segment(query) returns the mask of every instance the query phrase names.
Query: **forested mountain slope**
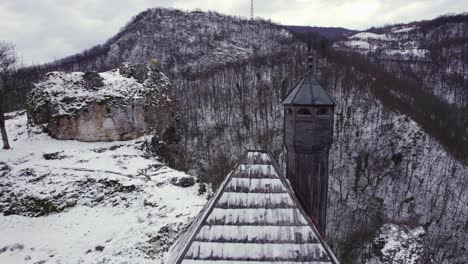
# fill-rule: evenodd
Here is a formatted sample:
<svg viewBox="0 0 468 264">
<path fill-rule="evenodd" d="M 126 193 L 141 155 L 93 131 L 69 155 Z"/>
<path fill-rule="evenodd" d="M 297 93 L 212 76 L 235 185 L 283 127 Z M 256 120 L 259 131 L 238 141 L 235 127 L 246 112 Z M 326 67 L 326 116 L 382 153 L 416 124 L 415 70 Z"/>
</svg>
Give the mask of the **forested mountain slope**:
<svg viewBox="0 0 468 264">
<path fill-rule="evenodd" d="M 124 62 L 145 65 L 149 59 L 157 59 L 168 74 L 171 79 L 178 78 L 183 74 L 205 73 L 220 66 L 234 63 L 238 63 L 253 57 L 270 55 L 285 49 L 285 47 L 297 41 L 288 31 L 280 26 L 267 21 L 259 20 L 252 21 L 236 17 L 222 15 L 215 12 L 203 12 L 199 11 L 185 12 L 174 9 L 167 9 L 156 8 L 146 10 L 136 16 L 113 37 L 103 44 L 95 46 L 80 53 L 44 65 L 28 67 L 20 70 L 10 80 L 11 86 L 16 88 L 10 90 L 7 94 L 8 109 L 15 110 L 23 108 L 27 93 L 31 88 L 31 82 L 36 81 L 46 72 L 58 70 L 67 71 L 105 71 L 119 67 Z"/>
<path fill-rule="evenodd" d="M 398 76 L 411 78 L 420 82 L 423 88 L 449 103 L 467 109 L 468 105 L 468 86 L 467 79 L 468 57 L 468 13 L 454 16 L 444 16 L 433 20 L 394 25 L 381 28 L 374 28 L 350 36 L 345 40 L 335 43 L 334 47 L 338 49 L 363 54 L 376 64 L 380 64 Z"/>
<path fill-rule="evenodd" d="M 79 54 L 57 61 L 61 68 L 71 70 L 99 70 L 118 67 L 123 61 L 134 63 L 146 63 L 147 58 L 158 59 L 164 68 L 169 69 L 176 73 L 190 73 L 197 72 L 256 56 L 271 54 L 280 50 L 278 47 L 289 44 L 293 42 L 291 34 L 278 25 L 259 20 L 254 22 L 236 17 L 226 16 L 213 12 L 208 13 L 197 11 L 190 12 L 168 9 L 150 9 L 139 14 L 128 23 L 117 35 L 101 45 Z"/>
<path fill-rule="evenodd" d="M 314 70 L 323 84 L 328 88 L 338 101 L 333 148 L 330 157 L 330 190 L 328 238 L 342 263 L 353 263 L 357 258 L 365 262 L 373 249 L 370 244 L 384 224 L 389 223 L 423 228 L 427 233 L 427 261 L 432 260 L 436 263 L 463 263 L 467 261 L 468 222 L 467 165 L 462 162 L 463 152 L 452 151 L 436 132 L 440 125 L 431 130 L 428 126 L 440 123 L 441 118 L 431 119 L 412 110 L 422 107 L 431 108 L 431 104 L 424 107 L 420 89 L 433 96 L 428 100 L 439 99 L 438 94 L 428 81 L 413 94 L 403 94 L 410 91 L 400 84 L 409 77 L 401 71 L 387 71 L 391 67 L 386 65 L 379 67 L 353 58 L 329 48 L 320 41 L 310 40 L 315 65 Z M 64 70 L 105 70 L 125 61 L 141 63 L 153 58 L 158 59 L 176 86 L 180 120 L 177 128 L 180 138 L 174 141 L 180 151 L 174 163 L 178 168 L 198 174 L 202 180 L 216 184 L 220 182 L 236 159 L 248 148 L 269 149 L 281 163 L 284 159 L 283 136 L 283 112 L 280 102 L 290 88 L 306 70 L 304 63 L 308 54 L 307 45 L 279 26 L 265 21 L 249 21 L 213 13 L 193 12 L 187 13 L 176 10 L 150 9 L 137 16 L 113 38 L 106 43 L 85 52 L 56 62 L 46 67 Z M 463 137 L 456 133 L 456 139 Z"/>
<path fill-rule="evenodd" d="M 357 59 L 355 55 L 351 55 L 353 64 L 360 69 L 378 75 L 381 88 L 375 90 L 380 98 L 385 102 L 386 106 L 408 114 L 448 148 L 458 158 L 468 163 L 468 74 L 466 68 L 468 64 L 468 14 L 450 16 L 443 16 L 433 20 L 394 25 L 381 28 L 375 28 L 350 36 L 347 40 L 339 41 L 333 44 L 334 49 L 350 54 L 360 54 Z"/>
</svg>

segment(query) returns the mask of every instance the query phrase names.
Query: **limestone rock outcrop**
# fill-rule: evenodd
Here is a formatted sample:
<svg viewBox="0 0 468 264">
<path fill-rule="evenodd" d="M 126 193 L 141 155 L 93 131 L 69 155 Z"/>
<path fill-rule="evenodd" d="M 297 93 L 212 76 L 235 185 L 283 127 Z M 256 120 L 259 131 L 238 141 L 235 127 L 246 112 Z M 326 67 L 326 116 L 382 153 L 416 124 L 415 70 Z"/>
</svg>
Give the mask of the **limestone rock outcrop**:
<svg viewBox="0 0 468 264">
<path fill-rule="evenodd" d="M 89 72 L 85 73 L 79 72 L 66 73 L 62 72 L 51 72 L 46 75 L 44 80 L 36 84 L 33 90 L 28 94 L 27 109 L 29 120 L 35 124 L 44 124 L 51 136 L 57 139 L 68 140 L 72 139 L 89 142 L 98 141 L 105 141 L 128 140 L 136 138 L 151 130 L 161 133 L 168 129 L 172 124 L 172 118 L 175 114 L 175 107 L 171 107 L 174 103 L 171 84 L 166 76 L 157 67 L 151 66 L 156 63 L 151 61 L 146 70 L 145 76 L 149 76 L 143 81 L 139 81 L 133 77 L 136 72 L 130 64 L 124 64 L 121 68 L 101 73 Z M 154 120 L 165 120 L 160 122 Z"/>
</svg>

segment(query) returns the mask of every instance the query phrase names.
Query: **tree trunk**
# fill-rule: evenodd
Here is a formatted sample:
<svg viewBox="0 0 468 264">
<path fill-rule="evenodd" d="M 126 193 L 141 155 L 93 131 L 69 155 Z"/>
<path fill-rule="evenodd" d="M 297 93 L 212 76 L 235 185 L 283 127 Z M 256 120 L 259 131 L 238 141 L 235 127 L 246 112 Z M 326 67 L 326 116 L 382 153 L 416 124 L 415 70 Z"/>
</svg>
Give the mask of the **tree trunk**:
<svg viewBox="0 0 468 264">
<path fill-rule="evenodd" d="M 3 149 L 10 149 L 7 133 L 5 126 L 5 118 L 4 111 L 3 106 L 4 108 L 3 99 L 3 91 L 0 90 L 0 126 L 1 134 L 3 142 Z"/>
<path fill-rule="evenodd" d="M 0 127 L 3 143 L 3 149 L 10 149 L 9 140 L 8 142 L 7 132 L 5 126 L 5 119 L 3 111 L 0 111 Z"/>
</svg>

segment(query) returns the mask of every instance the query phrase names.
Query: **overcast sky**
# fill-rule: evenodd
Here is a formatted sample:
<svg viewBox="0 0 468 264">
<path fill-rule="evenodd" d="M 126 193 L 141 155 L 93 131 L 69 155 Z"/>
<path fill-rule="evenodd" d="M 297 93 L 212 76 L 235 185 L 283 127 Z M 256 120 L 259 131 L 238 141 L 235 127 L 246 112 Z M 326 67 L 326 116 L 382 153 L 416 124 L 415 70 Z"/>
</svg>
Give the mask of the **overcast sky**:
<svg viewBox="0 0 468 264">
<path fill-rule="evenodd" d="M 250 0 L 0 0 L 0 41 L 8 41 L 14 43 L 20 56 L 25 64 L 40 63 L 46 62 L 79 52 L 94 45 L 102 43 L 112 36 L 134 16 L 145 9 L 153 7 L 172 7 L 188 10 L 198 9 L 207 10 L 215 10 L 222 13 L 248 17 L 250 13 Z M 374 26 L 381 26 L 387 24 L 434 18 L 442 14 L 453 13 L 460 13 L 468 11 L 468 0 L 305 0 L 255 0 L 255 15 L 283 24 L 294 25 L 327 26 L 339 26 L 355 29 L 364 29 Z"/>
</svg>

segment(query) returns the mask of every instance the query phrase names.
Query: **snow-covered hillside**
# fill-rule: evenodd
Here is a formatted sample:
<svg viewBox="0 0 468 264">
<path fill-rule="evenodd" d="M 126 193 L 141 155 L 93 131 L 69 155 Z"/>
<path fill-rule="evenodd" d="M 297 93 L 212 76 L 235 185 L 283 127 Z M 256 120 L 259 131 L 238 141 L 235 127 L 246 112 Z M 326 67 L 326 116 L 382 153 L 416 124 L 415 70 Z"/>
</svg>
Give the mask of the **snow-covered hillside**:
<svg viewBox="0 0 468 264">
<path fill-rule="evenodd" d="M 431 258 L 436 263 L 466 263 L 466 251 L 468 240 L 466 220 L 468 216 L 468 199 L 467 184 L 468 166 L 456 159 L 438 142 L 406 115 L 386 110 L 381 102 L 369 96 L 366 92 L 367 81 L 363 80 L 352 94 L 347 94 L 348 87 L 340 87 L 332 92 L 338 101 L 334 141 L 330 154 L 330 199 L 328 211 L 328 235 L 336 242 L 346 245 L 336 249 L 349 261 L 358 255 L 353 250 L 357 237 L 366 240 L 365 236 L 372 236 L 386 223 L 395 223 L 423 228 L 427 234 L 427 241 L 424 245 L 431 254 L 427 261 Z M 409 262 L 381 262 L 384 263 L 413 263 Z M 355 230 L 349 229 L 354 225 Z"/>
<path fill-rule="evenodd" d="M 334 43 L 333 47 L 338 50 L 348 52 L 355 52 L 366 56 L 374 63 L 382 65 L 388 71 L 400 77 L 408 78 L 416 80 L 422 84 L 423 88 L 449 103 L 461 108 L 468 108 L 468 92 L 466 88 L 468 56 L 468 48 L 466 44 L 468 40 L 468 15 L 462 14 L 460 15 L 440 17 L 430 21 L 422 21 L 370 29 L 365 32 L 361 32 L 351 36 L 344 40 Z"/>
<path fill-rule="evenodd" d="M 355 51 L 367 55 L 374 55 L 380 58 L 408 60 L 416 60 L 427 61 L 428 59 L 429 51 L 421 46 L 420 42 L 411 37 L 409 33 L 415 30 L 415 27 L 394 27 L 387 33 L 378 34 L 370 32 L 361 32 L 350 36 L 347 40 L 336 42 L 333 46 L 338 49 Z"/>
<path fill-rule="evenodd" d="M 174 9 L 153 8 L 145 11 L 136 16 L 117 34 L 102 45 L 96 46 L 87 51 L 55 62 L 62 68 L 83 71 L 90 70 L 99 71 L 114 68 L 124 61 L 135 63 L 145 63 L 150 58 L 156 58 L 169 73 L 191 73 L 213 69 L 218 66 L 234 63 L 254 57 L 277 53 L 283 47 L 296 42 L 290 32 L 280 26 L 263 20 L 252 21 L 237 17 L 222 15 L 215 12 L 204 12 L 198 11 L 186 12 Z"/>
<path fill-rule="evenodd" d="M 123 142 L 93 143 L 54 140 L 41 131 L 40 127 L 28 127 L 25 112 L 15 112 L 7 115 L 7 126 L 12 146 L 12 150 L 0 150 L 0 263 L 160 263 L 165 252 L 190 220 L 206 202 L 206 194 L 199 195 L 199 186 L 193 177 L 167 167 L 147 155 L 140 149 L 146 138 Z"/>
</svg>

